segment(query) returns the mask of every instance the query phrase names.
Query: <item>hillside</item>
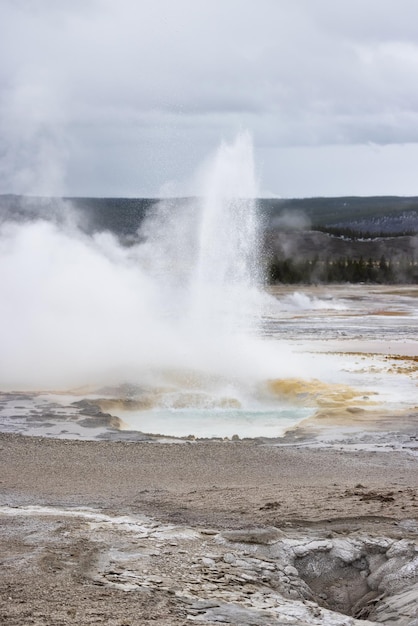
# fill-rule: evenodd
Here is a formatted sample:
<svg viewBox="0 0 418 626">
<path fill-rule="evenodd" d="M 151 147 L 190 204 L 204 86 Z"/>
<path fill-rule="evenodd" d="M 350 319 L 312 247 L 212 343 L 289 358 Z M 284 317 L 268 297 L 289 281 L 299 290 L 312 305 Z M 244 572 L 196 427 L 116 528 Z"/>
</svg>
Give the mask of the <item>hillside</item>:
<svg viewBox="0 0 418 626">
<path fill-rule="evenodd" d="M 356 230 L 360 233 L 378 233 L 395 234 L 418 233 L 418 197 L 339 197 L 333 198 L 277 199 L 260 199 L 260 206 L 267 219 L 268 224 L 274 226 L 275 222 L 282 221 L 283 216 L 303 216 L 310 224 L 313 229 L 328 227 Z"/>
<path fill-rule="evenodd" d="M 267 228 L 284 228 L 295 223 L 314 230 L 326 228 L 352 229 L 362 233 L 418 234 L 418 197 L 339 197 L 335 198 L 274 199 L 258 199 L 258 206 Z M 59 219 L 72 210 L 83 217 L 85 228 L 90 231 L 109 230 L 117 234 L 132 234 L 136 232 L 146 214 L 160 200 L 145 198 L 42 198 L 12 195 L 0 195 L 0 220 L 9 219 L 32 219 L 36 217 Z M 174 212 L 177 204 L 194 199 L 170 199 Z"/>
<path fill-rule="evenodd" d="M 418 197 L 343 197 L 339 198 L 259 199 L 258 206 L 264 228 L 266 273 L 271 281 L 293 282 L 338 281 L 418 282 Z M 145 216 L 158 203 L 159 199 L 135 198 L 43 198 L 3 195 L 0 199 L 0 222 L 40 219 L 52 220 L 60 224 L 76 223 L 78 228 L 89 234 L 102 231 L 109 231 L 115 234 L 123 244 L 131 244 L 138 240 L 140 227 Z M 166 199 L 174 215 L 180 203 L 193 202 L 193 199 Z"/>
</svg>

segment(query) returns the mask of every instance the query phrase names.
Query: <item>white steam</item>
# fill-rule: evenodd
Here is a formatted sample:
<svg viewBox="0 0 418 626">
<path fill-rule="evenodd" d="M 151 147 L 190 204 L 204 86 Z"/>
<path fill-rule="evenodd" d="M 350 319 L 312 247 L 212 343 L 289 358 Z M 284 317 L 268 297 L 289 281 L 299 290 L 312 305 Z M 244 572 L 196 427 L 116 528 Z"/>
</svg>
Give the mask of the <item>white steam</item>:
<svg viewBox="0 0 418 626">
<path fill-rule="evenodd" d="M 279 216 L 275 217 L 272 221 L 272 227 L 286 231 L 305 230 L 309 230 L 311 226 L 311 222 L 308 216 L 299 210 L 284 210 Z"/>
<path fill-rule="evenodd" d="M 62 195 L 65 191 L 66 164 L 69 146 L 66 130 L 66 108 L 59 93 L 63 96 L 63 87 L 57 91 L 57 79 L 46 72 L 38 70 L 29 73 L 22 71 L 15 75 L 0 99 L 0 130 L 2 138 L 2 153 L 0 157 L 0 187 L 14 193 L 32 194 L 37 196 Z"/>
<path fill-rule="evenodd" d="M 62 232 L 52 223 L 38 221 L 20 225 L 6 225 L 2 230 L 0 242 L 0 279 L 2 286 L 1 315 L 2 383 L 14 387 L 41 387 L 92 383 L 105 374 L 129 366 L 136 351 L 152 354 L 151 346 L 156 344 L 156 334 L 161 334 L 157 320 L 152 317 L 154 292 L 153 286 L 144 273 L 137 271 L 132 252 L 121 248 L 111 235 L 98 235 L 91 240 L 75 232 Z"/>
<path fill-rule="evenodd" d="M 184 202 L 180 207 L 167 201 L 160 204 L 144 223 L 139 244 L 125 248 L 109 232 L 87 236 L 76 227 L 77 220 L 49 221 L 42 219 L 3 223 L 0 232 L 0 282 L 2 289 L 0 304 L 1 387 L 18 389 L 51 388 L 126 382 L 149 383 L 151 378 L 163 380 L 168 371 L 190 371 L 214 377 L 259 379 L 271 374 L 280 363 L 254 335 L 265 297 L 258 290 L 258 235 L 255 201 L 256 193 L 251 141 L 247 135 L 242 135 L 231 146 L 223 145 L 208 168 L 203 185 L 203 200 Z"/>
</svg>

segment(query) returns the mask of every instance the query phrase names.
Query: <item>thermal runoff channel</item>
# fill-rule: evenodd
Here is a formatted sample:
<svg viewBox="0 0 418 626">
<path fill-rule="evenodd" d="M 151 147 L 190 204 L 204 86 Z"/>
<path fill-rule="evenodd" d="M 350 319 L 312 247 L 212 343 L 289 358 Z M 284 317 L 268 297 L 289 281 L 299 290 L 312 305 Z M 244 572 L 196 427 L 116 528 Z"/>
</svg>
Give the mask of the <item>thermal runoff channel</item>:
<svg viewBox="0 0 418 626">
<path fill-rule="evenodd" d="M 2 288 L 0 341 L 2 348 L 1 383 L 3 390 L 71 391 L 77 388 L 98 397 L 112 395 L 112 410 L 121 414 L 128 428 L 173 435 L 232 436 L 254 436 L 262 433 L 274 436 L 311 412 L 311 407 L 297 407 L 280 401 L 270 382 L 282 378 L 311 376 L 307 360 L 297 356 L 281 342 L 268 340 L 259 333 L 261 319 L 276 303 L 263 290 L 260 263 L 261 225 L 256 203 L 257 188 L 251 137 L 243 132 L 231 144 L 224 143 L 196 174 L 200 194 L 181 202 L 165 200 L 153 206 L 144 220 L 133 244 L 122 244 L 110 231 L 87 235 L 81 214 L 59 206 L 37 218 L 4 221 L 1 227 L 0 250 L 1 257 L 0 272 Z"/>
</svg>

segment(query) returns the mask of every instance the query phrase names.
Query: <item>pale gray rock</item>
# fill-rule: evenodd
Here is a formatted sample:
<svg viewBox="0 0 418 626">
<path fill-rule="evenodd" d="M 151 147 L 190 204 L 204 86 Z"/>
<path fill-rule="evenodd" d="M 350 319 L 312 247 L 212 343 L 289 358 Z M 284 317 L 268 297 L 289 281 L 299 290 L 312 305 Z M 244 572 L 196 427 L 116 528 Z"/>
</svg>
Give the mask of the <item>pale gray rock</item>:
<svg viewBox="0 0 418 626">
<path fill-rule="evenodd" d="M 257 626 L 278 625 L 284 622 L 279 622 L 274 613 L 270 611 L 264 611 L 240 606 L 232 604 L 224 604 L 207 610 L 204 615 L 194 618 L 198 621 L 207 621 L 211 623 L 217 623 L 230 624 L 236 626 Z M 300 626 L 308 626 L 308 625 L 300 622 Z"/>
<path fill-rule="evenodd" d="M 414 588 L 404 591 L 398 594 L 385 599 L 381 603 L 373 616 L 376 622 L 384 624 L 388 626 L 418 626 L 418 616 L 417 612 L 418 600 L 418 586 L 414 586 Z"/>
<path fill-rule="evenodd" d="M 226 553 L 223 558 L 223 561 L 228 564 L 233 565 L 235 565 L 237 558 L 234 554 L 230 553 Z"/>
<path fill-rule="evenodd" d="M 387 550 L 386 554 L 387 558 L 391 558 L 401 556 L 408 556 L 412 554 L 417 551 L 417 549 L 414 542 L 406 539 L 403 539 L 394 543 L 393 543 L 391 547 Z"/>
<path fill-rule="evenodd" d="M 289 565 L 284 568 L 284 573 L 288 576 L 293 577 L 297 577 L 299 574 L 298 570 L 294 567 L 290 565 Z"/>
<path fill-rule="evenodd" d="M 336 558 L 341 559 L 345 563 L 349 564 L 361 558 L 364 549 L 362 543 L 347 539 L 337 539 L 333 540 L 333 546 L 331 551 L 331 555 Z"/>
<path fill-rule="evenodd" d="M 310 542 L 293 545 L 293 552 L 296 557 L 301 558 L 316 552 L 330 552 L 333 547 L 332 541 L 326 540 L 318 540 Z"/>
</svg>

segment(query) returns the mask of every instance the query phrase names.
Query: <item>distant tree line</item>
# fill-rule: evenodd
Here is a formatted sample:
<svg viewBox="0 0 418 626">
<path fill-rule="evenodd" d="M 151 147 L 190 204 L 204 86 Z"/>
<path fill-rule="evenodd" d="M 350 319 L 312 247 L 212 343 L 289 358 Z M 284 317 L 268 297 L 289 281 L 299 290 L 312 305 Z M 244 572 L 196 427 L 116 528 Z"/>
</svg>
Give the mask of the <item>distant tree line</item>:
<svg viewBox="0 0 418 626">
<path fill-rule="evenodd" d="M 267 279 L 270 284 L 280 283 L 291 284 L 302 283 L 306 284 L 327 283 L 375 283 L 379 284 L 412 283 L 418 283 L 418 263 L 413 260 L 406 258 L 394 262 L 387 259 L 383 256 L 377 261 L 370 258 L 366 261 L 361 257 L 357 259 L 342 257 L 335 259 L 320 260 L 318 256 L 311 260 L 297 260 L 290 258 L 275 258 L 270 261 L 267 270 Z"/>
<path fill-rule="evenodd" d="M 340 227 L 316 225 L 313 229 L 333 236 L 352 240 L 365 239 L 373 239 L 406 236 L 413 236 L 417 234 L 417 231 L 412 229 L 408 230 L 399 230 L 392 232 L 382 230 L 380 231 L 375 230 L 371 231 L 361 230 L 350 227 Z"/>
</svg>

